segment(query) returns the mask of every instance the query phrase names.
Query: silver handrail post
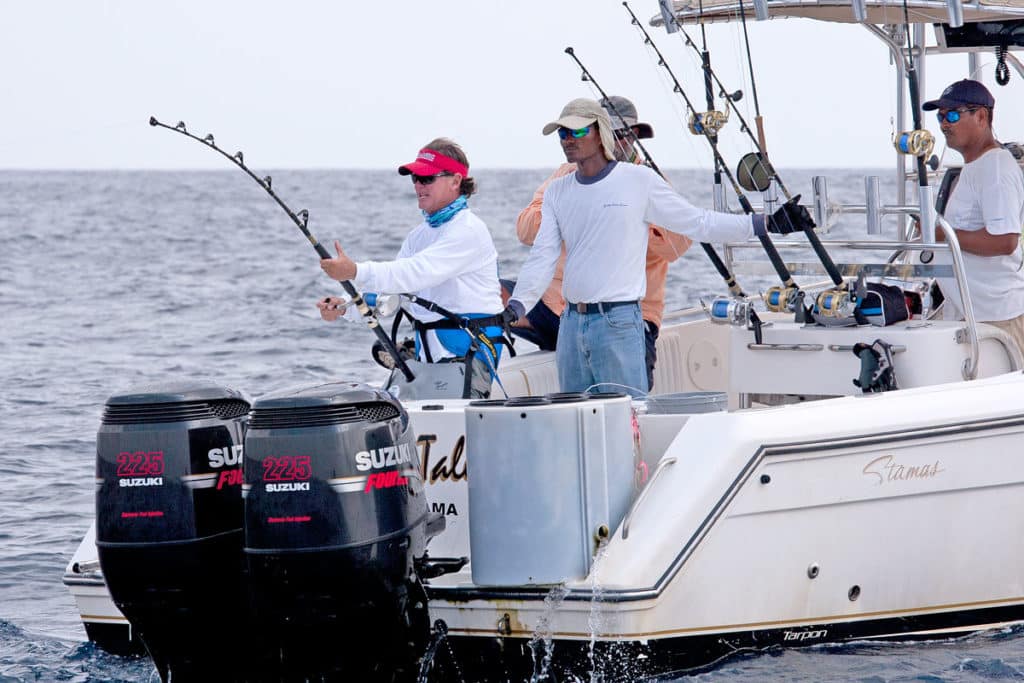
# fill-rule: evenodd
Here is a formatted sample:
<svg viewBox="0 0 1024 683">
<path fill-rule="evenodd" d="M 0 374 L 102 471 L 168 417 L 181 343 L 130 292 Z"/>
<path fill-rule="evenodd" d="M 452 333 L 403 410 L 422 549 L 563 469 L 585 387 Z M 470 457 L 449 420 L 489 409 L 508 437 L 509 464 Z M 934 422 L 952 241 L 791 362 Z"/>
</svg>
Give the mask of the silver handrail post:
<svg viewBox="0 0 1024 683">
<path fill-rule="evenodd" d="M 962 368 L 962 374 L 965 380 L 973 380 L 977 375 L 980 352 L 978 337 L 977 325 L 967 282 L 962 253 L 955 231 L 940 213 L 937 217 L 937 223 L 943 232 L 953 258 L 955 275 L 965 317 L 967 340 L 970 345 L 970 353 Z"/>
<path fill-rule="evenodd" d="M 628 537 L 632 516 L 639 507 L 654 484 L 657 479 L 666 468 L 677 463 L 677 456 L 669 456 L 663 457 L 647 485 L 641 492 L 625 516 L 622 525 L 622 537 L 625 541 Z"/>
</svg>

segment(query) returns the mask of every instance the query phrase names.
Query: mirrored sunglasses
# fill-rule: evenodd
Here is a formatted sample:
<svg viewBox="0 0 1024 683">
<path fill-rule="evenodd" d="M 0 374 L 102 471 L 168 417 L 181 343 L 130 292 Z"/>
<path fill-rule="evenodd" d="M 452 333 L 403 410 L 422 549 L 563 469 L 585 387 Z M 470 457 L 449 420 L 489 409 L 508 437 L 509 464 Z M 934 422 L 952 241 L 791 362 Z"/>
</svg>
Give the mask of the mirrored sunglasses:
<svg viewBox="0 0 1024 683">
<path fill-rule="evenodd" d="M 563 140 L 567 139 L 570 135 L 574 138 L 578 139 L 586 136 L 590 133 L 592 126 L 587 126 L 579 129 L 572 129 L 561 127 L 558 130 L 559 137 Z"/>
<path fill-rule="evenodd" d="M 951 110 L 944 113 L 940 112 L 936 112 L 939 123 L 946 122 L 953 124 L 957 123 L 961 119 L 963 111 L 974 113 L 977 109 L 977 107 L 967 107 L 958 109 Z"/>
</svg>

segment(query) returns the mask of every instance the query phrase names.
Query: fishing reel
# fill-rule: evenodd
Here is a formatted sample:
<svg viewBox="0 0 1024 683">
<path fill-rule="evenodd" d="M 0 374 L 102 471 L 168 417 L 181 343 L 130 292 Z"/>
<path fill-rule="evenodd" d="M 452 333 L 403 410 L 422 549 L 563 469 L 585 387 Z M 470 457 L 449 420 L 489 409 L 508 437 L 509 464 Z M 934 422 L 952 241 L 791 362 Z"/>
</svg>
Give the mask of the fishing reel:
<svg viewBox="0 0 1024 683">
<path fill-rule="evenodd" d="M 898 153 L 906 155 L 924 158 L 930 156 L 934 148 L 935 140 L 934 136 L 928 130 L 920 130 L 905 131 L 896 135 L 893 141 L 893 145 Z"/>
<path fill-rule="evenodd" d="M 701 305 L 711 321 L 715 323 L 739 326 L 748 326 L 751 320 L 751 315 L 753 311 L 753 306 L 749 301 L 726 297 L 716 297 L 711 301 L 710 305 L 706 304 L 701 299 Z"/>
<path fill-rule="evenodd" d="M 368 292 L 364 294 L 364 300 L 369 307 L 375 311 L 378 316 L 383 317 L 389 317 L 395 313 L 401 306 L 402 301 L 401 295 L 395 294 L 379 294 L 372 292 Z"/>
<path fill-rule="evenodd" d="M 831 289 L 820 292 L 815 301 L 816 307 L 814 312 L 825 317 L 836 318 L 845 318 L 853 316 L 856 305 L 855 300 L 851 297 L 850 292 L 844 289 Z"/>
<path fill-rule="evenodd" d="M 731 325 L 753 331 L 756 344 L 761 344 L 763 340 L 763 330 L 764 324 L 749 300 L 725 297 L 715 297 L 708 306 L 702 299 L 701 304 L 712 323 Z"/>
<path fill-rule="evenodd" d="M 715 110 L 700 113 L 696 112 L 691 112 L 688 119 L 688 127 L 691 133 L 695 135 L 715 135 L 722 129 L 729 119 L 729 109 L 724 112 Z"/>
<path fill-rule="evenodd" d="M 762 296 L 764 302 L 768 310 L 774 312 L 786 312 L 794 310 L 800 290 L 796 287 L 775 286 L 768 289 Z"/>
</svg>

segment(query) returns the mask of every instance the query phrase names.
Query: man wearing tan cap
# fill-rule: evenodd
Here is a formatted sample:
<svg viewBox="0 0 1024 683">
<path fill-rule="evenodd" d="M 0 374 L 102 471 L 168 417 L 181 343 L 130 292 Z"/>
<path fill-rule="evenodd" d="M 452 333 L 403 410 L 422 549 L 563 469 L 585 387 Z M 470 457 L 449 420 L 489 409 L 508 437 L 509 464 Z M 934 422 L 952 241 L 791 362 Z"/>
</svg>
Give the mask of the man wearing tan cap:
<svg viewBox="0 0 1024 683">
<path fill-rule="evenodd" d="M 649 390 L 653 388 L 653 372 L 656 361 L 656 343 L 663 317 L 665 298 L 665 285 L 669 263 L 673 262 L 689 249 L 692 240 L 682 235 L 666 231 L 652 224 L 649 229 L 645 268 L 646 276 L 646 291 L 640 303 L 645 345 L 645 364 Z M 516 334 L 536 343 L 541 349 L 555 350 L 559 318 L 566 305 L 561 293 L 565 254 L 564 246 L 550 284 L 539 301 L 513 329 Z M 616 145 L 614 154 L 617 161 L 643 163 L 634 146 L 634 139 L 648 139 L 654 136 L 652 125 L 638 121 L 636 106 L 627 98 L 614 95 L 600 101 L 611 122 Z M 536 191 L 530 204 L 519 214 L 516 229 L 520 241 L 527 245 L 533 245 L 541 224 L 541 209 L 545 190 L 552 181 L 576 171 L 576 163 L 564 163 Z"/>
<path fill-rule="evenodd" d="M 639 303 L 646 291 L 645 264 L 651 223 L 705 242 L 741 241 L 766 230 L 783 233 L 814 226 L 804 207 L 788 203 L 767 219 L 758 213 L 750 216 L 719 213 L 692 206 L 648 166 L 616 162 L 614 128 L 605 110 L 594 100 L 582 98 L 567 103 L 558 119 L 545 125 L 542 132 L 547 135 L 557 131 L 566 160 L 577 165 L 576 172 L 553 180 L 544 192 L 539 232 L 505 310 L 509 318 L 523 317 L 550 283 L 564 243 L 566 254 L 562 291 L 566 306 L 560 319 L 556 356 L 561 391 L 624 390 L 642 396 L 648 388 L 644 357 L 644 335 Z"/>
</svg>

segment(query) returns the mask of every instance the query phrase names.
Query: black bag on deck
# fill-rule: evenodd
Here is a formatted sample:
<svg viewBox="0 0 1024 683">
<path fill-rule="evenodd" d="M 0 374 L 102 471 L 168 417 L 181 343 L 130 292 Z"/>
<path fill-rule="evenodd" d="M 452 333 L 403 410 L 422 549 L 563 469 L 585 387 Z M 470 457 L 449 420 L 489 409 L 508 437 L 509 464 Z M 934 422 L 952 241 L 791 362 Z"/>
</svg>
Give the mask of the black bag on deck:
<svg viewBox="0 0 1024 683">
<path fill-rule="evenodd" d="M 878 283 L 867 283 L 866 292 L 857 307 L 858 318 L 863 317 L 868 323 L 878 326 L 887 326 L 908 319 L 909 313 L 904 293 L 899 287 Z"/>
</svg>

